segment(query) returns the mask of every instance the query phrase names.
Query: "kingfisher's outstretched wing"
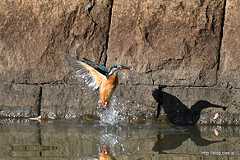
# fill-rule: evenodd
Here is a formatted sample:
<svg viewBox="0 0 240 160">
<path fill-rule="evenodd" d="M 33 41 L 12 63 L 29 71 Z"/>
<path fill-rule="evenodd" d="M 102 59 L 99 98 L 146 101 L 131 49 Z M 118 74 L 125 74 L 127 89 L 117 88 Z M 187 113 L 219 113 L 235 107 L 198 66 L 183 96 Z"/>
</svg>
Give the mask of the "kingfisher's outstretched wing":
<svg viewBox="0 0 240 160">
<path fill-rule="evenodd" d="M 94 90 L 98 89 L 102 82 L 108 79 L 107 78 L 108 71 L 106 67 L 102 65 L 97 65 L 96 63 L 86 59 L 85 58 L 81 60 L 77 60 L 74 58 L 69 56 L 65 56 L 65 58 L 67 61 L 73 68 L 74 69 L 76 78 L 79 78 L 84 79 L 85 83 L 87 83 L 89 87 L 93 88 Z"/>
</svg>

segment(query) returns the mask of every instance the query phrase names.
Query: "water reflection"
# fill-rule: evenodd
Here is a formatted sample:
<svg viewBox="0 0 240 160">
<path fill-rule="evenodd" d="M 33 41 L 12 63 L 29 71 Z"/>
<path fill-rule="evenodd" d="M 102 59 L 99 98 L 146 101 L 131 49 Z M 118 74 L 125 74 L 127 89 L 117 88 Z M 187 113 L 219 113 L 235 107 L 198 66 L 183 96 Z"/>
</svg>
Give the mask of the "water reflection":
<svg viewBox="0 0 240 160">
<path fill-rule="evenodd" d="M 113 157 L 111 153 L 110 148 L 109 146 L 104 144 L 104 145 L 101 146 L 99 156 L 99 160 L 116 160 L 115 157 Z"/>
<path fill-rule="evenodd" d="M 176 159 L 184 155 L 184 159 L 193 159 L 193 156 L 201 157 L 206 155 L 206 150 L 209 153 L 230 153 L 232 154 L 226 157 L 239 155 L 240 141 L 240 129 L 237 127 L 221 127 L 221 128 L 208 126 L 209 127 L 196 127 L 182 128 L 170 126 L 166 124 L 159 124 L 159 122 L 147 122 L 143 124 L 123 124 L 115 126 L 104 126 L 98 123 L 92 123 L 88 124 L 79 122 L 67 121 L 51 121 L 43 124 L 41 123 L 28 121 L 18 122 L 12 121 L 9 123 L 6 121 L 2 121 L 0 129 L 0 157 L 3 159 L 11 159 L 20 160 L 37 158 L 38 160 L 45 159 L 59 159 L 57 160 L 68 159 L 77 160 L 81 159 L 85 160 L 108 159 L 124 159 L 128 160 L 143 159 L 172 159 Z M 213 131 L 217 128 L 219 133 L 217 137 Z"/>
<path fill-rule="evenodd" d="M 160 153 L 165 153 L 164 151 L 175 149 L 180 146 L 188 139 L 189 139 L 197 146 L 207 146 L 211 144 L 223 142 L 227 141 L 225 139 L 217 140 L 208 140 L 202 137 L 199 129 L 198 126 L 188 126 L 190 127 L 179 128 L 178 127 L 174 133 L 164 133 L 160 130 L 157 136 L 157 140 L 155 144 L 154 143 L 153 151 Z M 211 134 L 211 132 L 208 133 Z"/>
<path fill-rule="evenodd" d="M 116 153 L 123 153 L 125 149 L 124 148 L 123 144 L 124 138 L 122 138 L 119 136 L 119 132 L 122 130 L 121 126 L 104 126 L 102 131 L 101 131 L 99 136 L 100 150 L 100 157 L 107 157 L 111 159 L 114 159 L 114 156 L 118 154 Z"/>
</svg>

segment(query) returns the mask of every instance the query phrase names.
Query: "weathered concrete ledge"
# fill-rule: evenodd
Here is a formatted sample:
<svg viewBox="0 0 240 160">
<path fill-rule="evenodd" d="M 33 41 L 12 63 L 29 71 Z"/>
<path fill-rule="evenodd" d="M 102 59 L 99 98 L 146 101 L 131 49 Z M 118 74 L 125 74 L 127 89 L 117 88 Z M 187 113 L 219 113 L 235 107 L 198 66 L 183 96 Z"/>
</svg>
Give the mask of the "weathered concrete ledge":
<svg viewBox="0 0 240 160">
<path fill-rule="evenodd" d="M 35 116 L 39 114 L 55 119 L 80 119 L 86 116 L 91 116 L 97 118 L 97 107 L 98 95 L 84 86 L 73 84 L 75 85 L 69 85 L 65 84 L 36 86 L 31 85 L 13 84 L 0 84 L 1 94 L 0 93 L 1 107 L 1 116 L 6 117 L 26 117 Z M 179 100 L 179 103 L 183 103 L 189 108 L 199 100 L 204 100 L 214 104 L 227 107 L 226 112 L 220 109 L 210 108 L 203 110 L 199 122 L 201 124 L 237 125 L 240 125 L 240 108 L 239 110 L 240 102 L 240 89 L 227 89 L 203 87 L 167 87 L 160 92 L 168 94 L 164 97 L 164 101 L 172 101 Z M 115 101 L 119 104 L 119 108 L 124 116 L 128 119 L 135 121 L 147 119 L 155 118 L 158 105 L 158 103 L 152 95 L 154 90 L 158 90 L 158 86 L 128 85 L 120 85 L 113 96 L 116 96 Z M 214 119 L 216 113 L 220 114 L 218 118 Z M 170 103 L 174 105 L 180 105 L 178 104 Z"/>
<path fill-rule="evenodd" d="M 41 112 L 42 116 L 47 116 L 51 118 L 58 119 L 68 119 L 79 118 L 85 115 L 96 115 L 97 100 L 97 94 L 92 91 L 78 85 L 44 85 L 42 88 L 41 110 Z"/>
<path fill-rule="evenodd" d="M 1 83 L 0 86 L 0 117 L 29 117 L 36 116 L 40 114 L 40 98 L 39 96 L 40 92 L 40 88 L 39 86 L 29 85 L 19 84 L 15 84 Z"/>
<path fill-rule="evenodd" d="M 125 116 L 153 117 L 158 105 L 151 93 L 159 85 L 168 85 L 162 91 L 168 93 L 170 97 L 178 99 L 189 107 L 199 100 L 204 100 L 228 107 L 226 112 L 208 108 L 201 116 L 199 123 L 206 124 L 239 124 L 240 101 L 240 90 L 239 41 L 240 34 L 239 7 L 239 0 L 206 0 L 202 1 L 188 0 L 175 1 L 153 0 L 146 1 L 136 0 L 81 0 L 43 1 L 39 0 L 25 1 L 18 0 L 14 1 L 6 0 L 0 2 L 0 108 L 2 117 L 28 117 L 42 114 L 54 118 L 78 118 L 84 115 L 96 115 L 97 98 L 95 93 L 86 90 L 77 84 L 70 83 L 71 77 L 68 66 L 64 63 L 64 55 L 70 54 L 78 58 L 85 57 L 99 63 L 103 63 L 108 66 L 115 63 L 120 63 L 132 66 L 135 70 L 122 80 L 123 84 L 116 92 L 119 102 L 124 106 L 122 110 Z M 212 119 L 217 112 L 219 115 L 218 119 Z"/>
</svg>

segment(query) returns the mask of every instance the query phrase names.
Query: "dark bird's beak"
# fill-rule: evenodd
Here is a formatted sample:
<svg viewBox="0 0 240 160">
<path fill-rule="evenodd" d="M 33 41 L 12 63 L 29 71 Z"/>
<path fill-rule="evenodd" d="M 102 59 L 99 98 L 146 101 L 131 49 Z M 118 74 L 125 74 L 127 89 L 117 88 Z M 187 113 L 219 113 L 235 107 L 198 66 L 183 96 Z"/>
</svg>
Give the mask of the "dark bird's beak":
<svg viewBox="0 0 240 160">
<path fill-rule="evenodd" d="M 210 107 L 216 108 L 220 108 L 224 110 L 225 112 L 227 108 L 227 107 L 222 106 L 214 104 L 211 103 Z"/>
</svg>

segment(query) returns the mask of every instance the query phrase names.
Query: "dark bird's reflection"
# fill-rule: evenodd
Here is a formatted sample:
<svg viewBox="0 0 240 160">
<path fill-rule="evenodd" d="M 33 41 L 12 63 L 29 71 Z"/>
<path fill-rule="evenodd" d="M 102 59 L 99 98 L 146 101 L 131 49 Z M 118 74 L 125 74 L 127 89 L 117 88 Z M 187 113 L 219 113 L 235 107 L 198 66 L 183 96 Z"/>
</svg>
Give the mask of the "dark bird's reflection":
<svg viewBox="0 0 240 160">
<path fill-rule="evenodd" d="M 163 151 L 165 151 L 173 149 L 175 149 L 180 146 L 182 145 L 182 143 L 190 138 L 192 142 L 193 142 L 198 146 L 208 146 L 208 145 L 225 141 L 225 139 L 219 140 L 208 140 L 201 137 L 201 133 L 198 127 L 196 126 L 187 126 L 189 127 L 179 128 L 173 133 L 165 133 L 159 132 L 159 134 L 157 136 L 157 140 L 154 145 L 152 149 L 155 152 L 159 152 L 157 153 L 162 154 L 167 153 Z"/>
<path fill-rule="evenodd" d="M 204 109 L 211 107 L 216 108 L 220 108 L 224 110 L 226 110 L 226 107 L 221 106 L 214 104 L 211 103 L 207 101 L 201 100 L 192 105 L 190 109 L 180 101 L 177 97 L 165 92 L 161 89 L 165 88 L 160 86 L 159 88 L 154 90 L 152 93 L 153 98 L 158 102 L 157 115 L 158 118 L 161 110 L 161 108 L 163 108 L 165 113 L 166 113 L 168 120 L 172 123 L 176 125 L 184 126 L 188 125 L 192 125 L 196 124 L 200 117 L 201 111 Z"/>
</svg>

